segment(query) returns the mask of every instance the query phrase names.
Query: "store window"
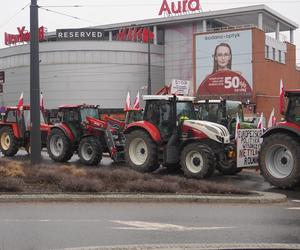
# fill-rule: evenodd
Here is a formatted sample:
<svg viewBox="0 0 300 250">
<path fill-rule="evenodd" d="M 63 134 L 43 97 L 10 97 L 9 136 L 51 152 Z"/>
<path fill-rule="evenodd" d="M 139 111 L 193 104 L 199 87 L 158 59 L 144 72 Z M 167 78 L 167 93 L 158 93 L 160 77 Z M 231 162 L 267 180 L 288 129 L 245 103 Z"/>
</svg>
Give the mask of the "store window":
<svg viewBox="0 0 300 250">
<path fill-rule="evenodd" d="M 265 45 L 265 58 L 268 59 L 269 59 L 269 46 L 267 45 Z"/>
</svg>

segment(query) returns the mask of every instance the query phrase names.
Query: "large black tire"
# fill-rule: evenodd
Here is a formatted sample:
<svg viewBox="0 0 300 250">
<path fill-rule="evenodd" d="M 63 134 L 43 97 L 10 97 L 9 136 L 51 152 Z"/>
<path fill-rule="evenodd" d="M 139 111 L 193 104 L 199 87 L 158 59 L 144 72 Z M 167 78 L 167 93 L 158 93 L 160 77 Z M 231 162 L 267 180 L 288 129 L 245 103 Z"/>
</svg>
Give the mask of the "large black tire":
<svg viewBox="0 0 300 250">
<path fill-rule="evenodd" d="M 82 164 L 90 166 L 94 166 L 98 165 L 102 158 L 102 147 L 100 141 L 96 139 L 98 138 L 92 137 L 85 137 L 80 141 L 78 149 L 78 153 L 81 163 L 84 163 Z"/>
<path fill-rule="evenodd" d="M 296 138 L 286 134 L 280 133 L 276 133 L 264 138 L 263 142 L 261 146 L 259 163 L 260 163 L 261 172 L 265 179 L 273 185 L 280 188 L 292 188 L 299 184 L 300 178 L 300 144 Z"/>
<path fill-rule="evenodd" d="M 198 143 L 193 143 L 186 146 L 185 146 L 181 153 L 181 166 L 185 176 L 191 178 L 202 179 L 207 178 L 213 174 L 214 170 L 214 164 L 213 159 L 211 154 L 211 150 L 208 146 Z"/>
<path fill-rule="evenodd" d="M 62 130 L 58 129 L 52 129 L 47 139 L 47 150 L 49 155 L 51 159 L 57 162 L 66 162 L 72 158 L 73 154 L 73 146 L 71 141 L 65 134 Z"/>
<path fill-rule="evenodd" d="M 135 130 L 126 135 L 125 150 L 125 158 L 126 162 L 131 168 L 136 170 L 140 172 L 150 172 L 155 170 L 159 167 L 158 160 L 158 148 L 156 144 L 145 131 L 139 130 Z"/>
<path fill-rule="evenodd" d="M 242 168 L 237 168 L 237 164 L 236 160 L 221 160 L 217 162 L 217 164 L 216 169 L 221 173 L 224 175 L 234 175 L 242 171 Z"/>
<path fill-rule="evenodd" d="M 9 127 L 5 126 L 7 127 L 2 127 L 0 130 L 0 148 L 2 153 L 6 156 L 13 156 L 17 153 L 19 149 L 18 140 L 15 136 L 11 127 Z"/>
</svg>

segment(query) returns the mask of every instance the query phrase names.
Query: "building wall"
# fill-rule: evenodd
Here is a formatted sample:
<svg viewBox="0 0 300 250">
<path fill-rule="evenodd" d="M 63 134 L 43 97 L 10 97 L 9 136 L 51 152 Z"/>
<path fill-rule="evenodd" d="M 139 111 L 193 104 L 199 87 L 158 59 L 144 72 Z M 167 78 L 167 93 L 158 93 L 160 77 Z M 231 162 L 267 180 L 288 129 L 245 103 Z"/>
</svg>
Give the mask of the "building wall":
<svg viewBox="0 0 300 250">
<path fill-rule="evenodd" d="M 44 96 L 46 108 L 54 108 L 62 104 L 72 104 L 83 103 L 98 104 L 104 108 L 123 108 L 127 91 L 129 90 L 133 98 L 139 90 L 142 95 L 148 91 L 145 87 L 148 83 L 148 45 L 143 43 L 108 41 L 75 41 L 71 42 L 49 42 L 40 44 L 40 86 Z M 29 45 L 23 45 L 0 50 L 0 68 L 5 71 L 6 81 L 4 85 L 4 92 L 0 97 L 0 105 L 16 105 L 18 98 L 23 90 L 25 103 L 29 103 L 30 87 L 30 62 Z M 164 56 L 164 47 L 151 45 L 151 72 L 152 92 L 156 91 L 162 87 L 165 81 Z"/>
<path fill-rule="evenodd" d="M 253 31 L 253 74 L 254 90 L 253 99 L 256 104 L 257 110 L 259 112 L 264 112 L 268 120 L 268 118 L 270 113 L 273 108 L 275 108 L 275 113 L 277 118 L 281 117 L 280 116 L 279 111 L 279 93 L 280 79 L 282 79 L 286 90 L 287 89 L 300 88 L 300 71 L 297 71 L 296 66 L 296 47 L 292 44 L 285 41 L 287 50 L 286 52 L 285 63 L 281 63 L 276 61 L 265 58 L 265 33 L 261 30 L 254 28 Z"/>
</svg>

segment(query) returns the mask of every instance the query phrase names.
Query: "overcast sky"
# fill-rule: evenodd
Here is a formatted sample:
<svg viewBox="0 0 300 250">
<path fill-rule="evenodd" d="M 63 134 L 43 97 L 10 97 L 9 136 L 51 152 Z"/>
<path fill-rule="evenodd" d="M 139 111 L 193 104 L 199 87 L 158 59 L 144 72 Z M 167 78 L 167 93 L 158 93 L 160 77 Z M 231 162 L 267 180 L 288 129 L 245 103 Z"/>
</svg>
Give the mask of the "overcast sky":
<svg viewBox="0 0 300 250">
<path fill-rule="evenodd" d="M 38 5 L 43 7 L 39 12 L 39 26 L 43 25 L 50 31 L 54 31 L 58 28 L 75 28 L 137 20 L 160 17 L 158 15 L 162 0 L 126 0 L 59 0 L 38 0 Z M 296 23 L 300 25 L 300 0 L 288 0 L 284 1 L 274 0 L 261 1 L 255 0 L 199 0 L 204 11 L 216 10 L 260 4 L 265 4 Z M 4 1 L 2 0 L 0 20 L 0 48 L 5 47 L 4 42 L 4 31 L 16 35 L 18 27 L 26 26 L 26 29 L 29 30 L 29 10 L 30 0 L 16 0 Z M 297 47 L 297 64 L 300 64 L 300 30 L 295 31 L 295 43 Z M 66 6 L 79 5 L 83 7 L 53 7 L 56 6 Z M 60 14 L 51 12 L 44 9 L 62 13 Z M 177 2 L 178 0 L 172 0 Z"/>
</svg>

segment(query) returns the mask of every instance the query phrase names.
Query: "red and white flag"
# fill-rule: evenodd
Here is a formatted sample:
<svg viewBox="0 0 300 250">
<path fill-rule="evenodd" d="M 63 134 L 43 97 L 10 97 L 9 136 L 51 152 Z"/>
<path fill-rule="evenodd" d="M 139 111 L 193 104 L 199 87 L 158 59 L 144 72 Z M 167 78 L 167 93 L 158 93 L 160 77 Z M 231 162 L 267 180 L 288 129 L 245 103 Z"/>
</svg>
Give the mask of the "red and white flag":
<svg viewBox="0 0 300 250">
<path fill-rule="evenodd" d="M 140 107 L 140 99 L 139 92 L 138 92 L 133 105 L 133 109 L 139 109 Z"/>
<path fill-rule="evenodd" d="M 23 92 L 22 92 L 20 97 L 18 101 L 17 108 L 18 112 L 19 111 L 23 110 L 24 100 L 23 96 Z"/>
<path fill-rule="evenodd" d="M 273 111 L 272 109 L 268 122 L 268 128 L 269 128 L 276 125 L 276 123 L 275 110 L 273 107 Z"/>
<path fill-rule="evenodd" d="M 125 111 L 129 110 L 130 108 L 131 103 L 130 99 L 130 95 L 129 91 L 128 91 L 126 99 L 125 107 Z"/>
<path fill-rule="evenodd" d="M 262 112 L 259 120 L 257 125 L 257 129 L 263 129 L 264 128 L 263 119 L 264 119 L 263 112 Z"/>
<path fill-rule="evenodd" d="M 285 110 L 285 106 L 284 93 L 285 95 L 284 91 L 285 93 L 284 89 L 284 85 L 282 79 L 280 81 L 280 94 L 279 92 L 280 98 L 280 113 L 283 114 Z"/>
<path fill-rule="evenodd" d="M 235 140 L 237 140 L 238 136 L 238 131 L 241 127 L 240 121 L 238 113 L 237 112 L 236 119 L 235 134 Z"/>
<path fill-rule="evenodd" d="M 44 107 L 44 100 L 42 92 L 41 91 L 40 98 L 40 107 L 42 112 L 44 112 L 45 108 Z"/>
</svg>

